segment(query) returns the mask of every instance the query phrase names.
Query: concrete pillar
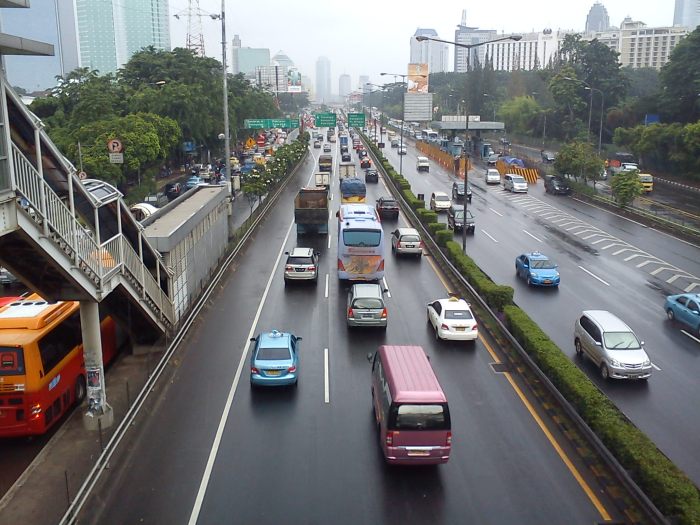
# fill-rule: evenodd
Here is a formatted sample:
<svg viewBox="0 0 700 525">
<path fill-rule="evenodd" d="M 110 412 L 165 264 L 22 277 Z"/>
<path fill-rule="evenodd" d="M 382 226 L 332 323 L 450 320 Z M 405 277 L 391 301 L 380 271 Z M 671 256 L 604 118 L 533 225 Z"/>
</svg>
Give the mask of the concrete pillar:
<svg viewBox="0 0 700 525">
<path fill-rule="evenodd" d="M 102 428 L 110 427 L 114 421 L 113 408 L 107 404 L 103 361 L 98 303 L 90 301 L 80 301 L 80 309 L 81 329 L 83 344 L 83 350 L 87 381 L 87 395 L 88 407 L 83 419 L 85 428 L 89 430 L 97 430 L 100 423 Z"/>
</svg>

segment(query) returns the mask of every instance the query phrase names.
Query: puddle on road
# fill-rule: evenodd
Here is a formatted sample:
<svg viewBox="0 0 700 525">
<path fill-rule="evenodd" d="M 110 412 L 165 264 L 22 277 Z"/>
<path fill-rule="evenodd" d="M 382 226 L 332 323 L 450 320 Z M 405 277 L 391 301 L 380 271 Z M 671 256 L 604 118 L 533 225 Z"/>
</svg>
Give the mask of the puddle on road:
<svg viewBox="0 0 700 525">
<path fill-rule="evenodd" d="M 583 252 L 595 256 L 599 255 L 598 250 L 583 242 L 573 235 L 551 224 L 540 218 L 536 218 L 535 221 L 544 227 L 554 238 L 557 247 L 569 254 L 575 261 L 582 261 L 581 253 Z"/>
</svg>

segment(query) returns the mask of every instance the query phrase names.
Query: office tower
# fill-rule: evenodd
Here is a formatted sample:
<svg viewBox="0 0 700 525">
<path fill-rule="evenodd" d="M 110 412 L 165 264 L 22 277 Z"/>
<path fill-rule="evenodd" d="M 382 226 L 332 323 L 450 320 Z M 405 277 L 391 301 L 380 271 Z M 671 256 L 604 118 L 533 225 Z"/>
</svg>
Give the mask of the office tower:
<svg viewBox="0 0 700 525">
<path fill-rule="evenodd" d="M 331 68 L 329 58 L 321 56 L 317 59 L 316 66 L 316 86 L 315 99 L 317 103 L 331 103 Z"/>
<path fill-rule="evenodd" d="M 2 27 L 16 36 L 42 41 L 53 45 L 55 54 L 51 57 L 9 55 L 5 57 L 6 75 L 10 84 L 25 89 L 30 92 L 40 91 L 54 87 L 57 83 L 56 76 L 62 77 L 80 66 L 79 58 L 75 12 L 73 2 L 62 0 L 32 0 L 29 9 L 5 9 L 0 12 Z"/>
<path fill-rule="evenodd" d="M 590 9 L 586 19 L 585 32 L 586 34 L 598 31 L 605 31 L 610 28 L 609 17 L 606 8 L 600 3 L 596 2 Z"/>
<path fill-rule="evenodd" d="M 271 64 L 276 64 L 283 67 L 290 68 L 294 67 L 294 62 L 281 50 L 271 58 Z"/>
<path fill-rule="evenodd" d="M 370 81 L 368 75 L 360 75 L 358 79 L 359 87 L 360 90 L 364 92 L 365 90 L 369 90 L 366 85 Z"/>
<path fill-rule="evenodd" d="M 112 73 L 125 64 L 134 53 L 148 46 L 161 50 L 170 50 L 168 7 L 168 0 L 75 0 L 81 66 L 96 70 L 101 74 Z"/>
<path fill-rule="evenodd" d="M 351 79 L 350 75 L 346 74 L 342 74 L 339 78 L 339 95 L 342 101 L 343 100 L 350 95 L 351 89 Z"/>
<path fill-rule="evenodd" d="M 466 26 L 466 10 L 462 10 L 462 15 L 461 22 L 455 31 L 454 40 L 457 43 L 470 45 L 488 41 L 497 38 L 498 34 L 496 30 L 487 30 Z M 458 73 L 463 73 L 474 66 L 477 62 L 484 64 L 486 60 L 485 46 L 476 47 L 471 50 L 457 46 L 454 47 L 454 71 Z"/>
<path fill-rule="evenodd" d="M 248 77 L 252 78 L 256 76 L 256 71 L 258 67 L 265 67 L 271 65 L 270 50 L 267 48 L 260 48 L 242 47 L 240 38 L 235 34 L 233 52 L 234 74 L 242 73 Z"/>
<path fill-rule="evenodd" d="M 700 24 L 700 0 L 676 0 L 675 4 L 673 25 L 676 26 L 686 27 L 691 31 L 695 30 Z"/>
<path fill-rule="evenodd" d="M 414 37 L 419 36 L 425 36 L 439 38 L 437 32 L 432 29 L 428 29 L 418 28 L 415 33 L 410 39 L 410 63 L 419 63 L 428 64 L 428 71 L 431 73 L 447 72 L 448 52 L 447 44 L 426 40 L 420 42 Z"/>
<path fill-rule="evenodd" d="M 241 40 L 239 35 L 235 33 L 232 43 L 232 50 L 231 54 L 232 64 L 232 73 L 235 75 L 241 72 L 240 68 L 239 55 L 239 51 L 241 47 Z"/>
</svg>

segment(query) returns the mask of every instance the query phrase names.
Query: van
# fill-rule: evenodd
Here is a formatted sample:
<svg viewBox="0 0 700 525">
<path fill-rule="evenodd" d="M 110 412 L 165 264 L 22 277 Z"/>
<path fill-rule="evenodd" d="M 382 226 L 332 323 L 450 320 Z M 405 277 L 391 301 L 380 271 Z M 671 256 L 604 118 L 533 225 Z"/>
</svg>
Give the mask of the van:
<svg viewBox="0 0 700 525">
<path fill-rule="evenodd" d="M 642 185 L 643 189 L 645 193 L 649 193 L 653 191 L 653 176 L 649 174 L 644 173 L 640 173 L 638 176 L 639 180 Z"/>
<path fill-rule="evenodd" d="M 424 171 L 429 172 L 430 167 L 429 160 L 427 157 L 423 156 L 418 156 L 416 162 L 416 168 L 418 172 Z"/>
<path fill-rule="evenodd" d="M 387 463 L 405 465 L 424 465 L 445 463 L 449 460 L 452 438 L 450 414 L 447 399 L 423 349 L 419 346 L 381 345 L 374 355 L 369 354 L 368 359 L 372 366 L 371 394 L 380 447 Z"/>
<path fill-rule="evenodd" d="M 630 327 L 612 313 L 601 310 L 589 310 L 582 313 L 575 322 L 574 331 L 574 344 L 577 355 L 581 357 L 585 356 L 592 360 L 598 368 L 603 379 L 648 379 L 652 372 L 652 364 L 643 346 L 645 342 L 639 341 Z"/>
<path fill-rule="evenodd" d="M 348 293 L 347 304 L 347 315 L 346 319 L 348 327 L 361 327 L 365 326 L 376 327 L 387 329 L 388 313 L 383 295 L 384 291 L 380 285 L 375 283 L 359 283 L 353 285 Z"/>
<path fill-rule="evenodd" d="M 528 193 L 528 185 L 524 177 L 520 175 L 508 173 L 504 175 L 503 181 L 503 185 L 504 189 L 513 192 L 517 192 Z"/>
</svg>

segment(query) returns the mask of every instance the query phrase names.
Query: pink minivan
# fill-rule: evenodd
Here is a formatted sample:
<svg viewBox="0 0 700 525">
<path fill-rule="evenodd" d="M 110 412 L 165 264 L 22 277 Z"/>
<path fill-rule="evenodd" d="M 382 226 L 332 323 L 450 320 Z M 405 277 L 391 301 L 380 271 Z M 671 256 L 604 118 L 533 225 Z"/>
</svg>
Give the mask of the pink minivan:
<svg viewBox="0 0 700 525">
<path fill-rule="evenodd" d="M 404 346 L 382 345 L 374 355 L 368 355 L 372 368 L 372 385 L 371 389 L 375 418 L 379 434 L 380 444 L 386 460 L 390 464 L 420 465 L 446 463 L 450 455 L 452 435 L 448 402 L 426 355 L 421 346 Z"/>
</svg>

